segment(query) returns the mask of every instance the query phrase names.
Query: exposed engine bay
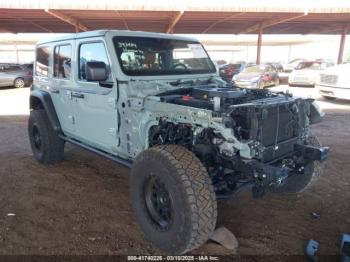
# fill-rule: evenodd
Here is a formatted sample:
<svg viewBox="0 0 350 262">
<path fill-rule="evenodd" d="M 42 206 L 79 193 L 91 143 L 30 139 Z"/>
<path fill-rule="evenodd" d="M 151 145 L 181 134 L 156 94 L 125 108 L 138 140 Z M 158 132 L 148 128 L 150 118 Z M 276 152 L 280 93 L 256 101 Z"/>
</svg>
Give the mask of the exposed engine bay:
<svg viewBox="0 0 350 262">
<path fill-rule="evenodd" d="M 220 88 L 213 86 L 208 85 L 206 86 L 199 86 L 188 88 L 184 88 L 168 91 L 157 95 L 162 99 L 160 100 L 164 102 L 193 107 L 211 110 L 218 112 L 222 112 L 227 109 L 232 105 L 242 104 L 251 101 L 264 98 L 272 97 L 272 94 L 266 90 L 248 89 L 245 90 L 241 89 L 236 89 L 228 87 L 226 88 Z"/>
<path fill-rule="evenodd" d="M 225 198 L 231 196 L 246 187 L 252 188 L 253 196 L 257 197 L 262 196 L 268 187 L 283 185 L 289 176 L 307 173 L 311 164 L 315 161 L 322 161 L 327 157 L 328 148 L 314 146 L 307 141 L 310 134 L 309 126 L 320 121 L 323 116 L 311 99 L 293 98 L 291 94 L 273 93 L 267 90 L 230 88 L 218 88 L 214 85 L 186 87 L 168 91 L 158 94 L 161 102 L 202 109 L 211 110 L 214 117 L 222 118 L 222 124 L 233 131 L 235 139 L 248 144 L 253 155 L 249 160 L 241 156 L 239 148 L 234 148 L 230 142 L 225 140 L 214 128 L 203 128 L 189 124 L 173 123 L 165 119 L 160 119 L 159 125 L 151 127 L 149 142 L 149 146 L 164 144 L 176 144 L 181 145 L 194 152 L 204 165 L 212 178 L 218 198 Z"/>
</svg>

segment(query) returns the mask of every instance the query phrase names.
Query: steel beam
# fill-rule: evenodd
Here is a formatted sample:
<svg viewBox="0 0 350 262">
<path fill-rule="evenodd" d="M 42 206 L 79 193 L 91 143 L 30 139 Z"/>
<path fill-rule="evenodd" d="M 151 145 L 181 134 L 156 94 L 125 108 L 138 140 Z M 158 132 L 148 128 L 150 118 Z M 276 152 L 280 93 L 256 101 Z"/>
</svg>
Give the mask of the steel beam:
<svg viewBox="0 0 350 262">
<path fill-rule="evenodd" d="M 115 10 L 115 13 L 121 18 L 126 30 L 130 30 L 126 20 L 118 10 Z"/>
<path fill-rule="evenodd" d="M 16 32 L 7 28 L 3 26 L 0 26 L 0 33 L 11 33 L 16 34 Z"/>
<path fill-rule="evenodd" d="M 340 42 L 339 50 L 338 54 L 338 58 L 337 63 L 340 64 L 343 62 L 343 58 L 344 48 L 346 39 L 347 31 L 348 33 L 348 28 L 344 26 L 342 32 Z"/>
<path fill-rule="evenodd" d="M 217 25 L 224 22 L 236 17 L 238 17 L 246 13 L 243 12 L 241 13 L 236 13 L 225 18 L 217 21 L 208 26 L 208 27 L 201 32 L 202 34 L 206 33 L 216 26 Z"/>
<path fill-rule="evenodd" d="M 260 27 L 265 28 L 278 24 L 293 20 L 307 15 L 307 13 L 303 13 L 303 14 L 284 16 L 285 17 L 276 18 L 264 21 L 261 22 L 247 28 L 239 32 L 238 34 L 243 34 L 253 32 L 260 30 Z"/>
<path fill-rule="evenodd" d="M 169 24 L 168 28 L 166 29 L 166 33 L 173 33 L 174 28 L 175 26 L 181 18 L 183 16 L 184 12 L 185 11 L 180 11 L 178 12 L 177 12 L 175 16 L 172 19 Z"/>
<path fill-rule="evenodd" d="M 257 45 L 257 49 L 256 64 L 259 65 L 261 60 L 261 54 L 262 38 L 263 30 L 263 26 L 261 23 L 259 27 L 258 38 Z"/>
<path fill-rule="evenodd" d="M 76 32 L 77 31 L 88 31 L 89 29 L 78 21 L 78 20 L 72 17 L 66 15 L 58 11 L 49 9 L 45 9 L 45 12 L 61 20 L 74 26 Z"/>
</svg>

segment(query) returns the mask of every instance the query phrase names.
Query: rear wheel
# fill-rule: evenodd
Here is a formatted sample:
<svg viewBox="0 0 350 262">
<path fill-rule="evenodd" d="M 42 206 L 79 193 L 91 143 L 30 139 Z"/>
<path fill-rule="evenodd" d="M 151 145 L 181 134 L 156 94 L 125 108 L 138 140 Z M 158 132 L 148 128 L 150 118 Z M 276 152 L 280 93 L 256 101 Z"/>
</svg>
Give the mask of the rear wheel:
<svg viewBox="0 0 350 262">
<path fill-rule="evenodd" d="M 270 188 L 271 191 L 275 193 L 287 193 L 292 194 L 301 192 L 307 188 L 312 182 L 321 172 L 321 167 L 319 161 L 313 161 L 304 167 L 303 173 L 299 174 L 291 174 L 286 180 L 283 184 Z M 307 140 L 307 144 L 313 146 L 319 147 L 321 145 L 317 137 L 313 135 L 310 135 Z"/>
<path fill-rule="evenodd" d="M 21 88 L 25 87 L 25 83 L 23 78 L 16 78 L 14 81 L 14 87 L 17 88 Z"/>
<path fill-rule="evenodd" d="M 58 137 L 57 133 L 53 129 L 46 114 L 45 110 L 40 109 L 31 111 L 28 123 L 28 132 L 31 146 L 33 154 L 37 161 L 44 164 L 51 164 L 59 162 L 63 159 L 64 147 L 64 141 Z"/>
<path fill-rule="evenodd" d="M 151 241 L 156 247 L 170 254 L 182 254 L 199 246 L 206 242 L 211 236 L 215 228 L 217 215 L 217 207 L 216 198 L 211 180 L 205 168 L 194 154 L 181 146 L 173 145 L 162 145 L 153 147 L 142 152 L 136 159 L 132 168 L 130 178 L 130 194 L 131 204 L 141 229 L 147 239 Z"/>
</svg>

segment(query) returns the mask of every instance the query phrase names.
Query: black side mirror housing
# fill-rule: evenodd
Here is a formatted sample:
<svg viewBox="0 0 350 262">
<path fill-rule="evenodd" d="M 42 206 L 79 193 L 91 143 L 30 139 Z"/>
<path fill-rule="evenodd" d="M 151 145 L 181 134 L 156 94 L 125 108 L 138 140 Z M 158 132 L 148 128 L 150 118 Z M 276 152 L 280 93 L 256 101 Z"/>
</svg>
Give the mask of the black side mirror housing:
<svg viewBox="0 0 350 262">
<path fill-rule="evenodd" d="M 85 66 L 85 70 L 86 78 L 87 81 L 101 82 L 106 81 L 108 77 L 106 64 L 103 62 L 95 61 L 93 62 L 87 62 Z"/>
</svg>

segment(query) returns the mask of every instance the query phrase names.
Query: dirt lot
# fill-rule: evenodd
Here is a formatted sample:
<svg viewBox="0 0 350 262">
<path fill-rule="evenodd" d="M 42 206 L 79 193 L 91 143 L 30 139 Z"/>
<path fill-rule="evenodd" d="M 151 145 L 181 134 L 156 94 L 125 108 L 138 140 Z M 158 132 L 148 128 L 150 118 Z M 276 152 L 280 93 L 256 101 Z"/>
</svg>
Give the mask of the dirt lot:
<svg viewBox="0 0 350 262">
<path fill-rule="evenodd" d="M 30 150 L 26 131 L 28 90 L 0 89 L 0 254 L 157 254 L 150 244 L 144 241 L 138 229 L 128 203 L 128 169 L 114 163 L 72 146 L 66 147 L 65 161 L 61 164 L 52 166 L 40 166 L 33 158 Z M 305 245 L 310 238 L 320 241 L 320 254 L 338 254 L 340 235 L 350 231 L 350 108 L 350 103 L 345 101 L 329 102 L 322 101 L 321 104 L 327 113 L 323 122 L 313 128 L 323 144 L 331 147 L 330 158 L 325 165 L 324 172 L 308 190 L 301 194 L 289 196 L 270 194 L 261 199 L 252 199 L 249 192 L 241 194 L 236 198 L 219 204 L 219 212 L 218 225 L 226 226 L 237 236 L 240 246 L 237 252 L 242 255 L 281 254 L 303 254 Z M 213 243 L 208 243 L 193 253 L 228 254 L 227 250 Z M 316 95 L 314 89 L 294 89 L 295 93 Z M 311 212 L 321 214 L 319 219 L 312 219 Z M 12 212 L 16 216 L 7 216 Z"/>
</svg>

